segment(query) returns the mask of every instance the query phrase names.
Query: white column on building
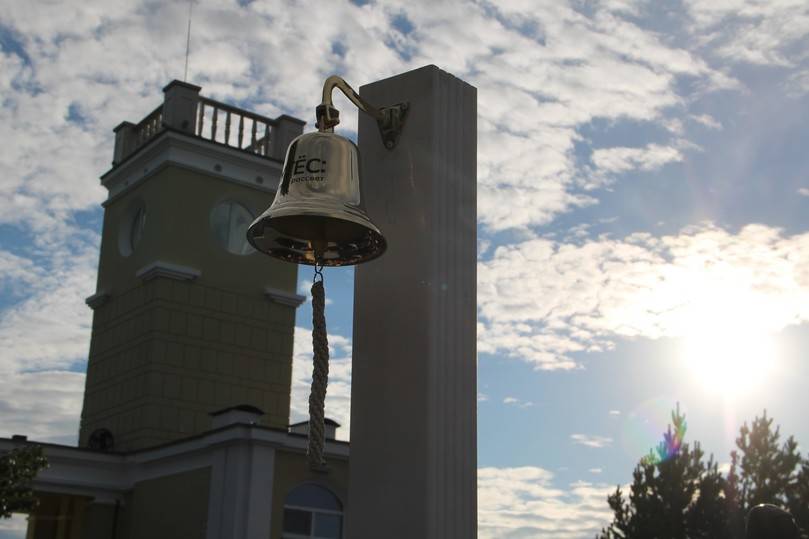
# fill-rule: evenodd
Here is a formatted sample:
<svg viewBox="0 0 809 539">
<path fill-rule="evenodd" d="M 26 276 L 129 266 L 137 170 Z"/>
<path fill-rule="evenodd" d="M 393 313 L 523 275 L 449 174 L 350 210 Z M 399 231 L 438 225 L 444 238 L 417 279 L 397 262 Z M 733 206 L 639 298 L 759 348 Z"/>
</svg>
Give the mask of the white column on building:
<svg viewBox="0 0 809 539">
<path fill-rule="evenodd" d="M 212 463 L 209 500 L 207 531 L 206 539 L 246 539 L 270 537 L 272 497 L 272 483 L 274 474 L 275 452 L 273 447 L 250 440 L 245 440 L 225 445 L 218 449 Z"/>
<path fill-rule="evenodd" d="M 388 252 L 379 259 L 356 267 L 355 284 L 351 424 L 351 455 L 347 538 L 356 539 L 471 539 L 476 535 L 476 88 L 432 65 L 361 87 L 360 95 L 376 106 L 408 101 L 411 107 L 399 144 L 392 152 L 383 147 L 375 121 L 361 113 L 359 127 L 363 192 L 367 211 L 389 242 Z"/>
</svg>

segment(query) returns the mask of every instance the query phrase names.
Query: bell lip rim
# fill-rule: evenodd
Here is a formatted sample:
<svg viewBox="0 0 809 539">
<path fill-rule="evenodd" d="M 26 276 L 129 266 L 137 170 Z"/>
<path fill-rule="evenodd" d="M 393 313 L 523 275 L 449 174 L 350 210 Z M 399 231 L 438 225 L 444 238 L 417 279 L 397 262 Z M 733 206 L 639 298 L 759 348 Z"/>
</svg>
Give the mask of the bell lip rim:
<svg viewBox="0 0 809 539">
<path fill-rule="evenodd" d="M 281 261 L 300 265 L 309 266 L 334 267 L 343 267 L 360 265 L 374 260 L 385 254 L 387 250 L 387 243 L 383 236 L 381 239 L 381 248 L 366 256 L 352 262 L 348 262 L 337 264 L 328 264 L 330 263 L 319 264 L 314 261 L 311 262 L 307 260 L 297 262 L 283 259 L 264 251 L 259 251 L 261 253 Z"/>
<path fill-rule="evenodd" d="M 276 256 L 270 252 L 254 247 L 257 252 L 276 260 L 293 264 L 307 266 L 336 267 L 343 267 L 359 265 L 375 260 L 385 254 L 387 250 L 387 243 L 383 236 L 381 239 L 381 248 L 365 256 L 354 261 L 346 262 L 335 264 L 327 263 L 319 264 L 315 261 L 303 260 L 297 261 L 293 260 L 289 260 L 279 256 Z"/>
<path fill-rule="evenodd" d="M 340 267 L 358 265 L 368 262 L 380 257 L 387 251 L 388 245 L 387 240 L 375 224 L 370 222 L 373 228 L 366 227 L 370 233 L 377 237 L 377 244 L 382 247 L 353 262 L 349 262 L 338 264 L 322 264 L 323 267 Z M 271 219 L 269 216 L 259 216 L 248 228 L 246 235 L 248 242 L 257 252 L 281 261 L 301 265 L 312 266 L 321 265 L 314 261 L 302 260 L 304 261 L 297 261 L 287 260 L 281 257 L 273 255 L 272 253 L 257 246 L 254 241 L 254 229 L 258 224 Z M 360 224 L 350 220 L 337 217 L 330 217 L 330 218 L 351 223 Z"/>
</svg>

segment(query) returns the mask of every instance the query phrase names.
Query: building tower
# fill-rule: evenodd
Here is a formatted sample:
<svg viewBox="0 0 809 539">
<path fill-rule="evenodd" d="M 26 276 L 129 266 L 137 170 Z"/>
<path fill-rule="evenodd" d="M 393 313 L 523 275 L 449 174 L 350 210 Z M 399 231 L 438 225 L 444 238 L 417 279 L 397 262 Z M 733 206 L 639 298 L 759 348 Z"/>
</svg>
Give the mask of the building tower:
<svg viewBox="0 0 809 539">
<path fill-rule="evenodd" d="M 206 431 L 211 427 L 211 411 L 247 404 L 265 412 L 260 424 L 285 429 L 288 424 L 295 308 L 304 299 L 296 294 L 296 266 L 256 254 L 244 239 L 247 225 L 272 201 L 288 143 L 302 131 L 303 122 L 287 116 L 271 119 L 200 96 L 200 87 L 175 80 L 164 89 L 164 103 L 136 125 L 125 121 L 117 127 L 113 166 L 101 179 L 107 189 L 96 294 L 86 299 L 94 314 L 79 444 L 99 449 L 138 450 Z"/>
</svg>

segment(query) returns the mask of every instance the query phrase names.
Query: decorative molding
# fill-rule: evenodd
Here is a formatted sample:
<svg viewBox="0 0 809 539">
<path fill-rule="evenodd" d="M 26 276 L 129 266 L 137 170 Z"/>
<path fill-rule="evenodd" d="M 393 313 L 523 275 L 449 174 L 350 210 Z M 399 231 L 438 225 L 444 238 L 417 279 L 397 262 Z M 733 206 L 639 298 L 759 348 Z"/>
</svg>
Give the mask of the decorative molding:
<svg viewBox="0 0 809 539">
<path fill-rule="evenodd" d="M 270 287 L 265 287 L 265 295 L 272 301 L 280 304 L 297 308 L 304 302 L 306 301 L 306 296 L 288 292 L 278 289 Z"/>
<path fill-rule="evenodd" d="M 166 166 L 173 165 L 202 173 L 271 193 L 276 191 L 283 163 L 274 159 L 251 154 L 235 148 L 226 146 L 168 128 L 166 128 L 149 142 L 110 170 L 101 177 L 101 184 L 109 190 L 108 199 L 101 205 L 107 205 L 136 186 L 159 172 Z"/>
<path fill-rule="evenodd" d="M 21 446 L 42 445 L 50 466 L 39 474 L 33 482 L 35 489 L 39 491 L 90 496 L 103 503 L 112 503 L 115 499 L 124 501 L 124 495 L 142 481 L 176 474 L 211 466 L 215 467 L 224 464 L 216 458 L 221 450 L 233 449 L 234 463 L 246 470 L 251 468 L 245 460 L 248 456 L 247 450 L 258 447 L 267 450 L 299 455 L 303 460 L 307 445 L 305 437 L 258 425 L 234 424 L 159 446 L 127 453 L 105 453 L 88 449 L 56 444 L 14 440 L 0 437 L 0 454 Z M 347 442 L 327 439 L 324 452 L 329 459 L 344 461 L 349 458 L 350 448 Z M 258 460 L 252 459 L 253 464 L 263 465 Z"/>
<path fill-rule="evenodd" d="M 212 418 L 211 425 L 212 430 L 236 424 L 247 424 L 249 425 L 256 424 L 261 417 L 265 415 L 263 411 L 253 406 L 247 405 L 239 405 L 226 408 L 209 414 Z"/>
<path fill-rule="evenodd" d="M 191 281 L 196 279 L 201 276 L 202 272 L 197 269 L 165 262 L 158 260 L 147 265 L 136 272 L 136 277 L 140 278 L 145 282 L 160 277 L 183 281 Z"/>
<path fill-rule="evenodd" d="M 105 304 L 110 298 L 110 294 L 104 291 L 99 291 L 85 299 L 85 303 L 92 309 L 95 310 Z"/>
</svg>

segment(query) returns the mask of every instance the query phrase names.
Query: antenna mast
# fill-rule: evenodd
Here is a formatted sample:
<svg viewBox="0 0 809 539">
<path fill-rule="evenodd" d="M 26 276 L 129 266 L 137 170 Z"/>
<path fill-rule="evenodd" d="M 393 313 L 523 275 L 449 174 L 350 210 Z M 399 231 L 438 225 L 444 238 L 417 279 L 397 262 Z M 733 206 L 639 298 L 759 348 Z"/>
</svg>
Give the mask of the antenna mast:
<svg viewBox="0 0 809 539">
<path fill-rule="evenodd" d="M 190 47 L 191 26 L 192 10 L 193 4 L 193 0 L 189 0 L 189 11 L 188 15 L 187 36 L 186 48 L 184 76 L 183 81 L 187 83 L 188 71 L 188 63 Z"/>
</svg>

